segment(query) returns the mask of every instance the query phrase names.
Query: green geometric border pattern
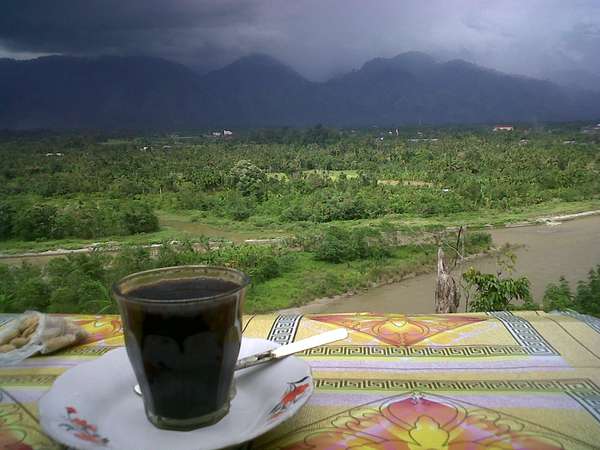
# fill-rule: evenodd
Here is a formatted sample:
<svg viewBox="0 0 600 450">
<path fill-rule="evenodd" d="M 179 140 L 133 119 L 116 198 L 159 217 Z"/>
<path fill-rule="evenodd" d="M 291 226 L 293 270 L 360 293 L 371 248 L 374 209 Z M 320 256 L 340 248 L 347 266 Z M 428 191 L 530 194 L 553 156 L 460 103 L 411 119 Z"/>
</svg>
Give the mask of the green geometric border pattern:
<svg viewBox="0 0 600 450">
<path fill-rule="evenodd" d="M 574 399 L 600 423 L 600 388 L 591 379 L 533 380 L 453 380 L 449 381 L 431 380 L 410 380 L 351 378 L 314 378 L 315 389 L 327 391 L 341 390 L 346 391 L 452 391 L 469 392 L 528 392 L 563 393 Z"/>
</svg>

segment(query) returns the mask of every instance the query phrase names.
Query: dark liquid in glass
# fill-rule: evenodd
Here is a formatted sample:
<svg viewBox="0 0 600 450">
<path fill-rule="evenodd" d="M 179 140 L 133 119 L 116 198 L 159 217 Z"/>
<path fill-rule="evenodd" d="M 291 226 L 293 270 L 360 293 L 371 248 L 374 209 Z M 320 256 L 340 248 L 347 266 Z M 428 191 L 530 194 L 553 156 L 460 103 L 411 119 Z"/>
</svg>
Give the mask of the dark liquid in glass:
<svg viewBox="0 0 600 450">
<path fill-rule="evenodd" d="M 143 393 L 146 406 L 155 415 L 183 420 L 200 416 L 213 412 L 229 402 L 234 367 L 238 356 L 241 340 L 241 313 L 238 308 L 237 298 L 240 294 L 234 293 L 219 298 L 190 303 L 174 301 L 172 305 L 142 305 L 131 302 L 123 305 L 122 314 L 127 316 L 125 334 L 127 342 L 127 351 Z M 237 290 L 241 286 L 229 281 L 212 278 L 195 278 L 191 279 L 168 280 L 135 288 L 126 293 L 129 297 L 158 300 L 177 300 L 209 297 Z"/>
</svg>

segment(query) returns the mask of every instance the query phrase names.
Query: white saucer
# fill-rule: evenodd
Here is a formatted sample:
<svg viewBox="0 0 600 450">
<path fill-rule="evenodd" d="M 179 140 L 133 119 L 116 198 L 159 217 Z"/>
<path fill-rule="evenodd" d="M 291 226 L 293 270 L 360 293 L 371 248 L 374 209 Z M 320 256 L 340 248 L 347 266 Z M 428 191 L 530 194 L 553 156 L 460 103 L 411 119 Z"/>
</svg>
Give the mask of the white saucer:
<svg viewBox="0 0 600 450">
<path fill-rule="evenodd" d="M 40 422 L 44 431 L 58 442 L 77 449 L 148 450 L 202 450 L 226 448 L 244 443 L 266 432 L 295 414 L 309 398 L 314 390 L 309 365 L 302 360 L 291 356 L 276 362 L 237 371 L 235 375 L 237 393 L 232 401 L 229 414 L 215 425 L 186 432 L 160 430 L 154 427 L 146 418 L 142 399 L 135 394 L 133 390 L 136 380 L 124 348 L 118 348 L 93 361 L 74 367 L 57 378 L 49 392 L 43 396 L 39 403 Z M 277 347 L 278 344 L 265 340 L 243 338 L 240 357 Z"/>
</svg>

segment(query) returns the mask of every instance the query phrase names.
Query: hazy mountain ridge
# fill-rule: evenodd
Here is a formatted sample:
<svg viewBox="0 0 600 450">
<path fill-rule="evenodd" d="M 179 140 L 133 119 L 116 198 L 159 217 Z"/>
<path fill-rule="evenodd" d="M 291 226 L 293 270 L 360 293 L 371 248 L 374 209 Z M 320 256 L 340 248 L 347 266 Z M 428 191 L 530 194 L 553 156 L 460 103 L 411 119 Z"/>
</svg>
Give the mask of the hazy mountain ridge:
<svg viewBox="0 0 600 450">
<path fill-rule="evenodd" d="M 96 128 L 101 129 L 169 129 L 220 126 L 301 126 L 319 123 L 342 126 L 385 125 L 408 123 L 475 123 L 501 121 L 551 121 L 600 118 L 600 94 L 571 91 L 550 82 L 505 74 L 459 60 L 438 63 L 428 55 L 411 51 L 391 58 L 376 58 L 367 62 L 359 69 L 322 83 L 310 82 L 286 65 L 267 55 L 252 55 L 205 75 L 199 75 L 182 65 L 161 59 L 145 57 L 114 57 L 82 58 L 55 56 L 26 61 L 0 60 L 0 128 L 13 129 L 49 128 L 60 129 Z"/>
<path fill-rule="evenodd" d="M 550 80 L 558 84 L 568 87 L 576 89 L 600 92 L 600 75 L 587 71 L 574 69 L 572 70 L 568 70 L 554 71 L 547 74 Z"/>
</svg>

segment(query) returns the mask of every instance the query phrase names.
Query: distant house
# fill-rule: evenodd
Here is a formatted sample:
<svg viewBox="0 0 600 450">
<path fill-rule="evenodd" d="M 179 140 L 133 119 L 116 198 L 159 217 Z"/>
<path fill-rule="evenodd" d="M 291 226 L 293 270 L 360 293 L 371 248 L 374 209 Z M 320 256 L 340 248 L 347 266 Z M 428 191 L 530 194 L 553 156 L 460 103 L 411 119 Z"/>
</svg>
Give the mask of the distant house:
<svg viewBox="0 0 600 450">
<path fill-rule="evenodd" d="M 436 142 L 440 139 L 436 138 L 412 138 L 407 140 L 412 143 L 425 142 Z"/>
<path fill-rule="evenodd" d="M 223 136 L 232 136 L 233 134 L 233 132 L 229 130 L 223 130 Z"/>
<path fill-rule="evenodd" d="M 212 132 L 212 136 L 215 137 L 219 137 L 221 136 L 221 132 Z"/>
<path fill-rule="evenodd" d="M 496 125 L 493 129 L 494 132 L 507 131 L 514 131 L 514 127 L 511 125 Z"/>
<path fill-rule="evenodd" d="M 170 145 L 163 145 L 163 146 L 162 148 L 166 150 L 170 149 L 173 147 Z"/>
<path fill-rule="evenodd" d="M 600 123 L 598 123 L 598 124 L 586 127 L 583 128 L 582 131 L 584 134 L 596 134 L 600 133 Z"/>
<path fill-rule="evenodd" d="M 57 153 L 46 153 L 45 155 L 46 157 L 55 156 L 61 157 L 65 155 L 64 154 L 60 152 L 55 152 Z"/>
</svg>

